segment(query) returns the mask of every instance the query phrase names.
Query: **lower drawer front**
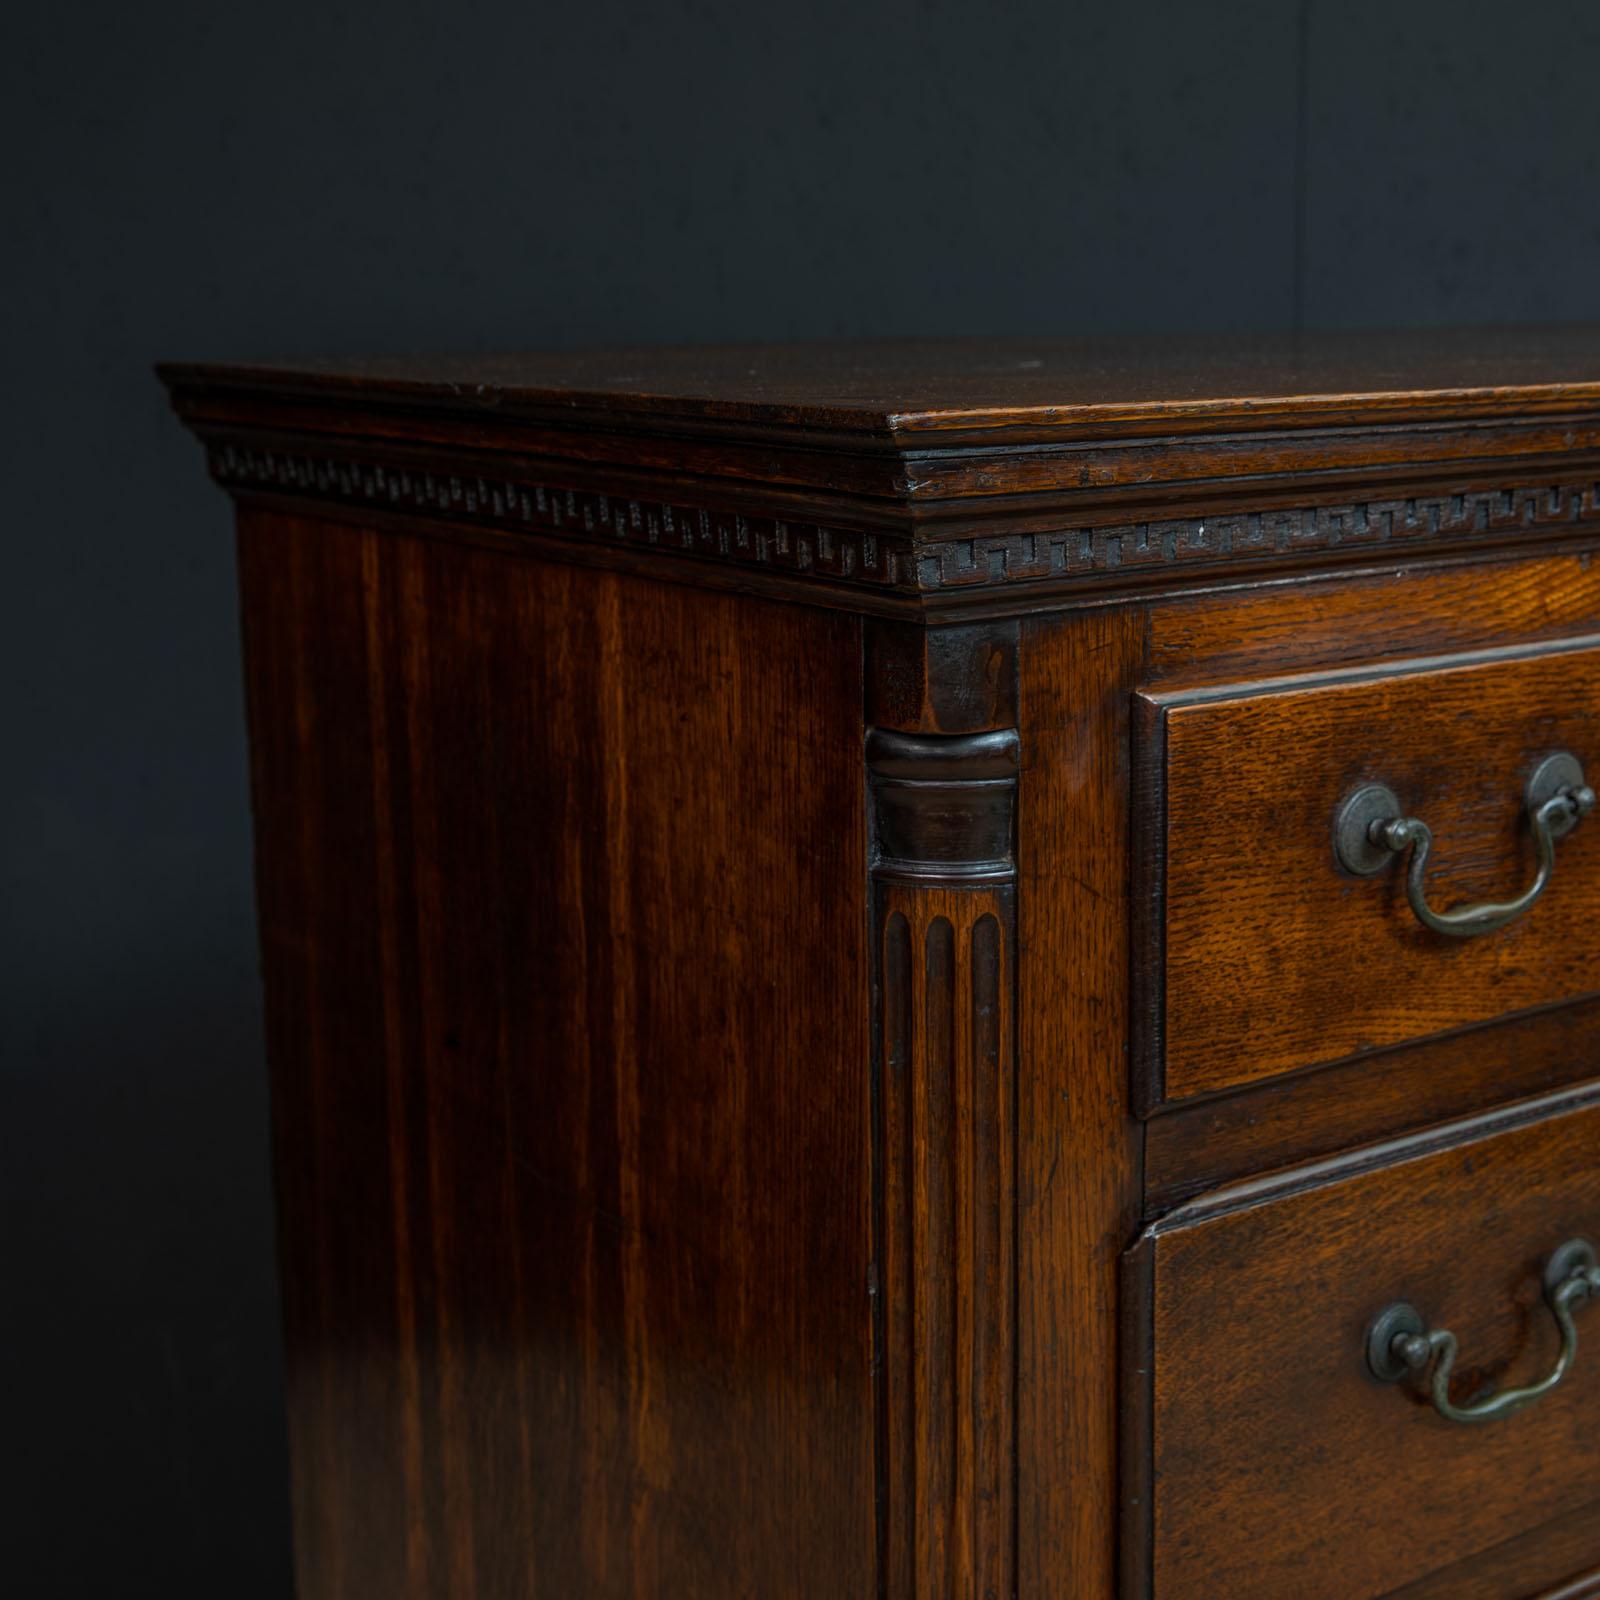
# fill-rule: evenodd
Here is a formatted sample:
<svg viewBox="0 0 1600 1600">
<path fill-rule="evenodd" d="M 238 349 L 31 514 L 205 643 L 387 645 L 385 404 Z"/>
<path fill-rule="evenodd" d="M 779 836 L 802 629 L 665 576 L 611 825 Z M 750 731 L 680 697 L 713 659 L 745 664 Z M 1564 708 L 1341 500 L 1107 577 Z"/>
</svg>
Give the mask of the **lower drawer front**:
<svg viewBox="0 0 1600 1600">
<path fill-rule="evenodd" d="M 1445 1420 L 1428 1397 L 1433 1364 L 1390 1384 L 1371 1375 L 1367 1342 L 1376 1317 L 1396 1301 L 1411 1304 L 1429 1329 L 1448 1329 L 1458 1340 L 1449 1401 L 1460 1408 L 1545 1377 L 1557 1364 L 1563 1338 L 1544 1283 L 1548 1260 L 1566 1241 L 1584 1237 L 1600 1247 L 1600 1106 L 1570 1102 L 1543 1118 L 1382 1167 L 1295 1188 L 1293 1178 L 1201 1201 L 1154 1226 L 1128 1261 L 1132 1340 L 1126 1449 L 1128 1593 L 1166 1600 L 1351 1600 L 1390 1595 L 1553 1521 L 1582 1532 L 1593 1505 L 1594 1564 L 1600 1557 L 1600 1300 L 1572 1299 L 1578 1354 L 1562 1381 L 1525 1410 L 1472 1424 Z"/>
<path fill-rule="evenodd" d="M 1558 1600 L 1596 1600 L 1600 1595 L 1600 1507 L 1592 1503 L 1485 1552 L 1477 1552 L 1395 1593 L 1388 1600 Z"/>
</svg>

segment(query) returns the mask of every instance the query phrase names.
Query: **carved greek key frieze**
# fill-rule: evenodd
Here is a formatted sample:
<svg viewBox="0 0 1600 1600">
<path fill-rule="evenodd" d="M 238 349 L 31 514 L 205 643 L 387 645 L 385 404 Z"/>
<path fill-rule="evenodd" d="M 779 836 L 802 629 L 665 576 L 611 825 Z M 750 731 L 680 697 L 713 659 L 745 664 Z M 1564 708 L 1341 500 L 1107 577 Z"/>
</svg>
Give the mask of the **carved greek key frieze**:
<svg viewBox="0 0 1600 1600">
<path fill-rule="evenodd" d="M 836 530 L 813 524 L 507 479 L 221 445 L 210 450 L 211 473 L 224 487 L 285 493 L 397 511 L 412 511 L 556 535 L 591 544 L 631 545 L 726 563 L 814 576 L 859 587 L 914 591 L 911 541 L 906 537 Z"/>
<path fill-rule="evenodd" d="M 1099 526 L 1037 534 L 986 537 L 922 547 L 918 557 L 919 584 L 923 590 L 1015 583 L 1205 561 L 1216 562 L 1347 548 L 1377 548 L 1388 545 L 1559 528 L 1600 519 L 1600 482 L 1460 493 Z"/>
<path fill-rule="evenodd" d="M 1600 482 L 1527 485 L 1189 517 L 944 539 L 914 538 L 908 533 L 860 531 L 695 505 L 631 498 L 504 477 L 424 469 L 328 455 L 224 444 L 210 450 L 211 473 L 224 487 L 452 518 L 545 534 L 584 544 L 633 546 L 714 563 L 809 577 L 823 584 L 883 594 L 935 595 L 1163 569 L 1343 550 L 1416 549 L 1430 544 L 1558 530 L 1600 521 Z"/>
</svg>

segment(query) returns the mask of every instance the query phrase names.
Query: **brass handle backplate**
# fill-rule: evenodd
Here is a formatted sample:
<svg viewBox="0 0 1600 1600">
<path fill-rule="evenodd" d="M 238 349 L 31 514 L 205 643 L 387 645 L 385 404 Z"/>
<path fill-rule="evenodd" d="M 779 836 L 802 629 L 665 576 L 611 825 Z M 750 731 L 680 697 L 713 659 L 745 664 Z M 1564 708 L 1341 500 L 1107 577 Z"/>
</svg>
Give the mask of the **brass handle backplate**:
<svg viewBox="0 0 1600 1600">
<path fill-rule="evenodd" d="M 1457 1337 L 1445 1328 L 1429 1328 L 1417 1309 L 1405 1301 L 1390 1305 L 1371 1323 L 1367 1337 L 1367 1365 L 1374 1378 L 1393 1384 L 1410 1375 L 1423 1375 L 1432 1364 L 1429 1392 L 1435 1411 L 1450 1423 L 1481 1424 L 1522 1410 L 1553 1389 L 1565 1378 L 1576 1356 L 1578 1337 L 1573 1311 L 1591 1296 L 1600 1295 L 1600 1266 L 1594 1249 L 1586 1240 L 1574 1239 L 1561 1246 L 1549 1259 L 1544 1274 L 1545 1298 L 1559 1326 L 1563 1343 L 1555 1365 L 1544 1378 L 1524 1387 L 1505 1389 L 1477 1403 L 1458 1406 L 1450 1400 L 1449 1386 L 1457 1354 Z"/>
<path fill-rule="evenodd" d="M 1341 867 L 1358 876 L 1374 876 L 1409 848 L 1412 852 L 1406 882 L 1408 901 L 1419 922 L 1434 932 L 1458 938 L 1495 931 L 1526 912 L 1542 895 L 1554 871 L 1554 843 L 1571 831 L 1594 806 L 1595 796 L 1576 757 L 1565 751 L 1544 758 L 1530 778 L 1524 794 L 1539 863 L 1532 883 L 1511 901 L 1475 903 L 1447 911 L 1436 911 L 1427 902 L 1425 876 L 1432 840 L 1431 830 L 1419 817 L 1407 816 L 1396 794 L 1384 784 L 1368 783 L 1350 793 L 1340 805 L 1334 823 L 1334 851 Z"/>
</svg>

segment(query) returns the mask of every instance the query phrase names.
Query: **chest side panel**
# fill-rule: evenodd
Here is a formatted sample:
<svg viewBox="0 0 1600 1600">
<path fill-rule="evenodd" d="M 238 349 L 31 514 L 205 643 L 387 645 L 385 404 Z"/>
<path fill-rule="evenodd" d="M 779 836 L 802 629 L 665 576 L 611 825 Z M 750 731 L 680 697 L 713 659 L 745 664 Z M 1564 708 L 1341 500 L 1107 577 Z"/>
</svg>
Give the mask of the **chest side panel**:
<svg viewBox="0 0 1600 1600">
<path fill-rule="evenodd" d="M 247 511 L 241 525 L 261 917 L 271 1034 L 301 1595 L 871 1593 L 874 1549 L 868 1194 L 868 1004 L 858 622 L 842 615 L 747 601 L 321 520 Z"/>
</svg>

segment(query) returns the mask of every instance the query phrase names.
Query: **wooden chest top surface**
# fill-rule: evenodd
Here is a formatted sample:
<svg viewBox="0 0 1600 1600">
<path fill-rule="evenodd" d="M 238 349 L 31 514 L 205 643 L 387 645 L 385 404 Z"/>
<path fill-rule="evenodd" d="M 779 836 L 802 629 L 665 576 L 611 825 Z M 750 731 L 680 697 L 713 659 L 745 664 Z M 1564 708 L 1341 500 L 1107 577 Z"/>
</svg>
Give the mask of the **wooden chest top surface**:
<svg viewBox="0 0 1600 1600">
<path fill-rule="evenodd" d="M 519 410 L 561 406 L 571 413 L 622 413 L 840 429 L 901 438 L 958 429 L 1032 427 L 1067 437 L 1121 421 L 1226 428 L 1337 413 L 1369 416 L 1507 414 L 1555 406 L 1600 404 L 1600 326 L 1189 337 L 1022 338 L 729 345 L 392 357 L 167 367 L 172 382 L 443 409 Z"/>
</svg>

